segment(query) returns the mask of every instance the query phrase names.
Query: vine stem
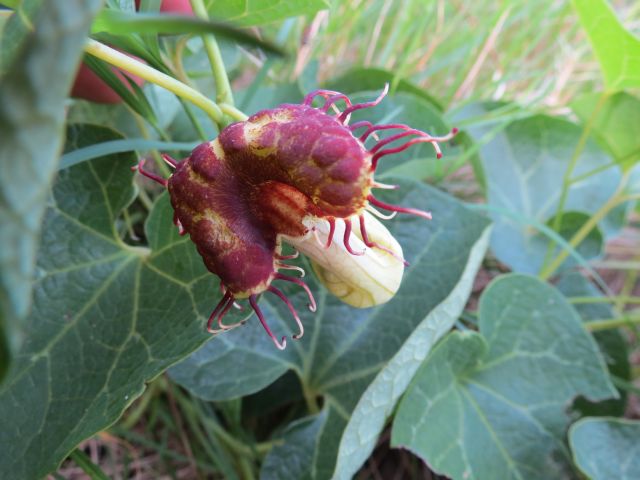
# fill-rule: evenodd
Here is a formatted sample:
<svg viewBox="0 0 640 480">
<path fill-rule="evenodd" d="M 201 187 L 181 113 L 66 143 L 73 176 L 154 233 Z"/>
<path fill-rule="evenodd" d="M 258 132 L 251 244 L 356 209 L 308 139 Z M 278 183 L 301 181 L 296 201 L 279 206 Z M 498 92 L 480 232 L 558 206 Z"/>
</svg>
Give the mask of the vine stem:
<svg viewBox="0 0 640 480">
<path fill-rule="evenodd" d="M 580 156 L 583 151 L 590 134 L 593 128 L 597 115 L 603 107 L 605 102 L 608 97 L 608 93 L 603 93 L 598 99 L 597 103 L 584 128 L 565 172 L 563 179 L 561 194 L 558 204 L 556 217 L 554 221 L 554 230 L 558 231 L 561 225 L 562 215 L 569 188 L 572 183 L 572 175 Z"/>
<path fill-rule="evenodd" d="M 589 218 L 573 236 L 569 242 L 569 246 L 575 249 L 610 211 L 618 205 L 627 201 L 634 200 L 637 195 L 622 195 L 629 179 L 630 173 L 629 171 L 624 174 L 618 187 L 614 193 L 605 204 Z M 567 249 L 564 249 L 540 272 L 539 277 L 544 280 L 548 279 L 568 257 L 569 253 Z"/>
<path fill-rule="evenodd" d="M 149 66 L 114 49 L 92 39 L 88 39 L 84 51 L 120 69 L 142 78 L 147 81 L 158 85 L 191 102 L 206 112 L 213 122 L 217 125 L 223 124 L 224 114 L 241 121 L 248 117 L 232 105 L 224 104 L 218 104 L 209 99 L 201 93 L 185 84 Z"/>
<path fill-rule="evenodd" d="M 574 170 L 585 147 L 590 134 L 593 128 L 597 115 L 603 106 L 608 97 L 608 93 L 602 93 L 599 98 L 595 107 L 583 129 L 580 137 L 567 167 L 564 173 L 560 196 L 556 210 L 556 214 L 553 220 L 552 227 L 554 231 L 559 232 L 561 227 L 564 211 L 569 189 L 573 182 L 572 178 Z M 555 246 L 555 242 L 550 242 L 547 249 L 544 265 L 546 265 L 552 253 Z M 544 267 L 540 275 L 543 279 L 543 272 L 548 269 Z"/>
<path fill-rule="evenodd" d="M 631 313 L 632 314 L 624 315 L 618 318 L 598 320 L 587 322 L 585 324 L 586 328 L 590 331 L 598 331 L 633 325 L 640 323 L 640 315 Z"/>
<path fill-rule="evenodd" d="M 640 297 L 628 296 L 614 296 L 612 297 L 570 297 L 569 302 L 573 304 L 590 304 L 611 303 L 622 302 L 626 304 L 640 304 Z"/>
<path fill-rule="evenodd" d="M 303 395 L 308 409 L 310 414 L 317 414 L 320 410 L 315 394 L 310 388 L 303 384 Z"/>
<path fill-rule="evenodd" d="M 230 105 L 234 104 L 233 96 L 225 66 L 222 57 L 220 49 L 213 34 L 206 34 L 202 36 L 205 49 L 211 65 L 213 76 L 216 86 L 216 98 L 219 103 L 225 103 Z M 203 0 L 190 0 L 192 8 L 197 17 L 207 21 L 209 20 L 209 16 L 204 4 Z"/>
</svg>

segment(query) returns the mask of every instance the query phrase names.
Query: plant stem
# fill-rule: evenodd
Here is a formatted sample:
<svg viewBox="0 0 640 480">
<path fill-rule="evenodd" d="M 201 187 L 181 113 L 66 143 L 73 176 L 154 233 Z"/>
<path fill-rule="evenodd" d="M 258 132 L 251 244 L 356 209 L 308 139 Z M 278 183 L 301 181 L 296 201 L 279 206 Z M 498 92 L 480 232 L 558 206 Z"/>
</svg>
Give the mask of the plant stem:
<svg viewBox="0 0 640 480">
<path fill-rule="evenodd" d="M 614 375 L 611 375 L 611 379 L 613 384 L 620 389 L 633 393 L 636 395 L 640 395 L 640 388 L 636 387 L 633 383 L 620 378 Z"/>
<path fill-rule="evenodd" d="M 637 324 L 640 323 L 640 310 L 634 310 L 629 314 L 623 315 L 617 318 L 591 321 L 584 324 L 589 331 L 597 331 L 610 329 Z"/>
<path fill-rule="evenodd" d="M 623 302 L 626 304 L 640 304 L 640 297 L 628 296 L 614 296 L 612 297 L 570 297 L 569 302 L 573 304 L 589 304 L 610 303 Z"/>
<path fill-rule="evenodd" d="M 150 383 L 146 392 L 141 397 L 137 405 L 133 408 L 127 411 L 127 416 L 119 423 L 119 427 L 129 430 L 135 426 L 146 412 L 150 402 L 160 391 L 160 385 L 156 382 Z"/>
<path fill-rule="evenodd" d="M 569 242 L 569 246 L 575 249 L 610 211 L 618 205 L 632 199 L 633 195 L 624 196 L 623 193 L 628 181 L 630 172 L 626 172 L 623 176 L 619 185 L 615 192 L 601 208 L 591 216 L 573 236 Z M 568 257 L 569 253 L 568 249 L 563 249 L 547 266 L 543 268 L 539 275 L 540 278 L 544 280 L 548 279 Z"/>
<path fill-rule="evenodd" d="M 69 457 L 74 460 L 77 465 L 88 475 L 91 480 L 108 480 L 109 477 L 103 472 L 101 468 L 93 463 L 86 453 L 81 450 L 76 448 L 76 449 L 72 451 Z"/>
<path fill-rule="evenodd" d="M 224 103 L 219 104 L 221 110 L 227 115 L 235 120 L 240 121 L 245 121 L 248 117 L 246 114 L 232 105 Z"/>
<path fill-rule="evenodd" d="M 315 392 L 311 391 L 303 382 L 303 394 L 310 414 L 317 414 L 320 410 L 319 406 L 317 402 Z"/>
<path fill-rule="evenodd" d="M 575 149 L 564 174 L 560 195 L 556 209 L 556 214 L 553 220 L 552 227 L 554 231 L 559 232 L 562 224 L 562 220 L 569 189 L 573 182 L 572 179 L 573 172 L 583 151 L 592 129 L 598 113 L 603 106 L 608 97 L 608 93 L 602 93 L 599 98 L 595 107 L 583 129 Z M 555 246 L 555 242 L 550 242 L 547 249 L 544 265 L 546 266 Z M 542 273 L 548 269 L 543 267 L 540 277 L 545 278 Z"/>
<path fill-rule="evenodd" d="M 636 303 L 628 300 L 628 296 L 632 294 L 640 274 L 640 269 L 633 269 L 625 273 L 625 279 L 620 294 L 619 300 L 616 301 L 614 305 L 614 311 L 619 314 L 624 312 L 628 303 Z M 640 254 L 636 254 L 633 258 L 636 263 L 640 263 Z M 640 299 L 637 299 L 638 303 L 640 303 Z"/>
<path fill-rule="evenodd" d="M 234 103 L 232 92 L 220 50 L 215 38 L 212 34 L 206 34 L 202 36 L 205 49 L 210 62 L 216 87 L 216 98 L 219 103 L 225 103 L 232 106 Z M 190 0 L 192 8 L 196 16 L 204 20 L 209 20 L 209 16 L 202 0 Z"/>
<path fill-rule="evenodd" d="M 103 60 L 110 64 L 140 77 L 150 82 L 165 88 L 180 97 L 190 101 L 205 111 L 212 120 L 218 125 L 222 123 L 225 111 L 217 104 L 196 90 L 173 78 L 141 62 L 103 44 L 92 39 L 88 39 L 85 48 L 85 52 Z"/>
</svg>

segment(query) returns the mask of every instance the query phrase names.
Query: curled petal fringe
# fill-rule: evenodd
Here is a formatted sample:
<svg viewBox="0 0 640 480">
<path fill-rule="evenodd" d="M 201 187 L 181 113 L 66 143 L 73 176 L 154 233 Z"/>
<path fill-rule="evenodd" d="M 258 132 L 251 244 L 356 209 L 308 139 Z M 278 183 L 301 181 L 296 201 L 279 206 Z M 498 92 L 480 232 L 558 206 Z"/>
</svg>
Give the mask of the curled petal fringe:
<svg viewBox="0 0 640 480">
<path fill-rule="evenodd" d="M 267 323 L 263 313 L 259 307 L 257 303 L 257 296 L 252 294 L 249 298 L 249 302 L 266 332 L 272 340 L 276 347 L 280 350 L 284 350 L 287 344 L 285 335 L 282 337 L 280 341 L 275 337 Z"/>
<path fill-rule="evenodd" d="M 391 211 L 402 213 L 412 214 L 418 216 L 431 220 L 432 216 L 430 212 L 426 212 L 418 209 L 403 207 L 389 204 L 381 201 L 377 199 L 370 194 L 367 198 L 370 203 L 380 208 Z"/>
<path fill-rule="evenodd" d="M 268 287 L 268 290 L 276 295 L 286 304 L 295 320 L 297 324 L 299 331 L 298 333 L 291 337 L 296 340 L 300 338 L 304 335 L 304 327 L 301 321 L 297 312 L 289 299 L 285 296 L 283 292 L 272 285 Z"/>
<path fill-rule="evenodd" d="M 310 311 L 315 312 L 317 307 L 315 300 L 311 291 L 306 283 L 301 280 L 297 278 L 285 275 L 278 273 L 274 274 L 274 278 L 286 281 L 297 284 L 305 290 L 307 294 L 309 299 L 309 303 L 308 307 Z"/>
</svg>

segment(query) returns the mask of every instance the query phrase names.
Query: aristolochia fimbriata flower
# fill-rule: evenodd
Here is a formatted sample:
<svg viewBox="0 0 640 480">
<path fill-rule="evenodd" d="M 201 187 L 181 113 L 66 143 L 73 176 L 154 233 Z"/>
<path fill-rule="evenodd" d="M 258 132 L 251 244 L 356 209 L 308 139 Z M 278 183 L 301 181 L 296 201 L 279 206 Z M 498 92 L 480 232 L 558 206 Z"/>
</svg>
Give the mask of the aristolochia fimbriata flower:
<svg viewBox="0 0 640 480">
<path fill-rule="evenodd" d="M 387 87 L 373 102 L 353 104 L 345 94 L 321 89 L 310 93 L 301 104 L 286 104 L 256 113 L 245 121 L 232 124 L 223 130 L 215 140 L 198 145 L 184 161 L 178 162 L 165 155 L 164 159 L 175 171 L 167 181 L 144 169 L 144 160 L 135 167 L 139 172 L 167 187 L 174 210 L 174 222 L 183 234 L 189 234 L 208 269 L 220 278 L 224 294 L 208 320 L 207 329 L 213 333 L 235 327 L 222 321 L 237 299 L 247 299 L 268 334 L 279 349 L 286 346 L 285 336 L 279 341 L 271 331 L 257 302 L 259 294 L 270 292 L 279 297 L 289 308 L 299 327 L 294 339 L 302 337 L 303 326 L 292 303 L 274 283 L 282 281 L 295 283 L 307 291 L 310 310 L 315 311 L 316 305 L 311 291 L 301 279 L 280 272 L 299 268 L 286 263 L 294 256 L 282 254 L 283 240 L 310 256 L 317 275 L 330 291 L 351 305 L 365 307 L 387 302 L 399 288 L 405 262 L 399 245 L 384 226 L 369 213 L 385 218 L 374 208 L 432 218 L 428 212 L 387 204 L 374 197 L 371 189 L 392 187 L 375 182 L 374 175 L 378 161 L 385 156 L 402 151 L 416 143 L 431 143 L 440 159 L 439 143 L 455 136 L 455 129 L 445 136 L 436 137 L 402 124 L 374 125 L 366 120 L 349 125 L 351 112 L 377 105 L 387 93 Z M 369 136 L 377 141 L 370 149 L 364 145 Z M 382 139 L 377 136 L 388 129 L 391 134 Z M 319 97 L 324 105 L 318 107 L 312 105 Z M 345 106 L 341 112 L 335 104 L 339 102 Z"/>
</svg>

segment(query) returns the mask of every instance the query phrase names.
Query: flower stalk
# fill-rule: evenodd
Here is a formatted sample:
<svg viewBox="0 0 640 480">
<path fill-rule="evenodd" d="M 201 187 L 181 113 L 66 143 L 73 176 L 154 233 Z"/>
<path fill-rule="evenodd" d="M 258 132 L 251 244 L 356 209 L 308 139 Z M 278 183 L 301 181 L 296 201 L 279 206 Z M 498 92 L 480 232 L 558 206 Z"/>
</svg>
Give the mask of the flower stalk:
<svg viewBox="0 0 640 480">
<path fill-rule="evenodd" d="M 210 62 L 216 87 L 216 98 L 218 102 L 232 105 L 234 104 L 233 95 L 224 64 L 219 46 L 213 34 L 204 34 L 202 37 L 205 49 Z M 208 22 L 209 16 L 202 0 L 190 0 L 192 8 L 196 16 Z"/>
<path fill-rule="evenodd" d="M 122 70 L 137 76 L 151 83 L 156 84 L 189 101 L 203 110 L 217 126 L 224 122 L 224 116 L 227 115 L 238 121 L 244 120 L 248 117 L 232 105 L 215 103 L 198 91 L 180 81 L 153 68 L 140 61 L 126 55 L 110 47 L 92 39 L 88 39 L 84 51 Z"/>
</svg>

